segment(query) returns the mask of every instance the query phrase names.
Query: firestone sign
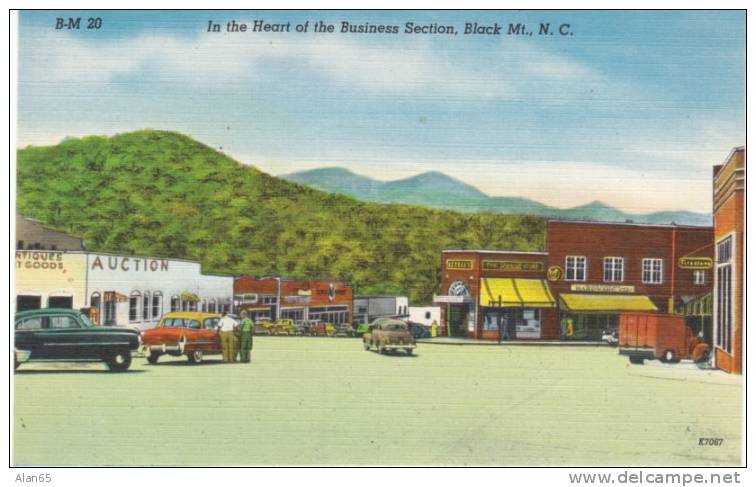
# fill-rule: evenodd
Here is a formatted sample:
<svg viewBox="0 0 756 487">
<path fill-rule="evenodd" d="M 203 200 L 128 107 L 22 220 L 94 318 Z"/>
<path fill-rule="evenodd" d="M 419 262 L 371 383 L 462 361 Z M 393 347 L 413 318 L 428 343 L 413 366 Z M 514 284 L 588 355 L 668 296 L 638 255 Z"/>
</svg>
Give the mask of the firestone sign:
<svg viewBox="0 0 756 487">
<path fill-rule="evenodd" d="M 683 269 L 700 270 L 707 270 L 713 268 L 713 262 L 711 258 L 705 257 L 681 257 L 678 262 L 679 267 Z"/>
<path fill-rule="evenodd" d="M 154 272 L 168 271 L 169 267 L 169 261 L 164 259 L 151 259 L 131 257 L 109 256 L 106 257 L 96 256 L 92 262 L 90 270 L 105 270 L 106 267 L 111 270 L 122 271 L 126 272 L 131 271 Z"/>
</svg>

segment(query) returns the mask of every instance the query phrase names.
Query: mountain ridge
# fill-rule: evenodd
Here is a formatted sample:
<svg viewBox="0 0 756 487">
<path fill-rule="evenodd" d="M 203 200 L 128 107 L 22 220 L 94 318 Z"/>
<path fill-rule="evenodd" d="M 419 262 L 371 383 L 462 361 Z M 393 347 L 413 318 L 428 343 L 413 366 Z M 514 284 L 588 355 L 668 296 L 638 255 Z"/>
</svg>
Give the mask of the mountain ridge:
<svg viewBox="0 0 756 487">
<path fill-rule="evenodd" d="M 513 196 L 490 196 L 471 185 L 438 171 L 430 171 L 397 180 L 381 181 L 357 174 L 346 168 L 333 166 L 301 171 L 279 176 L 283 179 L 324 191 L 351 196 L 363 201 L 387 204 L 411 204 L 431 208 L 450 209 L 467 213 L 493 212 L 491 213 L 533 215 L 547 218 L 624 223 L 630 221 L 636 223 L 712 226 L 711 215 L 683 210 L 666 210 L 648 213 L 627 213 L 598 200 L 568 208 L 553 207 L 528 198 Z"/>
</svg>

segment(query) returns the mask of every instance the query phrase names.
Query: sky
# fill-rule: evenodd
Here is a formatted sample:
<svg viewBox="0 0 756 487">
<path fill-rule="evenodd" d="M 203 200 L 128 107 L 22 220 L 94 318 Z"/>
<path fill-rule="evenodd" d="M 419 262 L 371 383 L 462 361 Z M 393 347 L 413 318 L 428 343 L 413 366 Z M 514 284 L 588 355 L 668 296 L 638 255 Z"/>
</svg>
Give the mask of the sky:
<svg viewBox="0 0 756 487">
<path fill-rule="evenodd" d="M 710 213 L 712 165 L 721 163 L 733 147 L 745 144 L 745 12 L 735 11 L 386 11 L 374 12 L 324 11 L 65 12 L 27 11 L 20 14 L 18 48 L 18 146 L 49 145 L 68 137 L 122 133 L 143 128 L 180 131 L 243 162 L 275 175 L 321 167 L 339 166 L 375 179 L 394 180 L 433 170 L 464 181 L 493 196 L 521 196 L 564 209 L 598 200 L 634 214 L 674 209 Z M 290 32 L 224 32 L 230 20 L 250 25 L 257 19 L 269 24 L 290 24 Z M 399 34 L 341 33 L 342 21 L 355 25 L 397 25 Z M 405 24 L 453 26 L 457 34 L 405 34 Z M 465 23 L 502 27 L 501 35 L 464 35 Z M 56 18 L 81 17 L 81 29 L 56 29 Z M 539 24 L 548 22 L 552 31 L 565 24 L 565 34 L 537 35 Z M 508 25 L 522 23 L 534 35 L 507 35 Z M 333 33 L 314 33 L 313 26 L 318 20 L 336 27 Z M 102 18 L 100 29 L 87 29 L 87 18 Z M 209 20 L 221 25 L 221 32 L 207 32 Z M 308 32 L 296 33 L 296 26 L 307 22 Z"/>
</svg>

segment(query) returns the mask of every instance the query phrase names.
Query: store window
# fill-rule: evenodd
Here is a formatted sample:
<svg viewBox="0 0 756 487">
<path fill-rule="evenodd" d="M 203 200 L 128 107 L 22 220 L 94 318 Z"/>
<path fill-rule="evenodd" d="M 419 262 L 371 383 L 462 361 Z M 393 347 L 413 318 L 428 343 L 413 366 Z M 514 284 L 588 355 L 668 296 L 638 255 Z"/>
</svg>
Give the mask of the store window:
<svg viewBox="0 0 756 487">
<path fill-rule="evenodd" d="M 431 317 L 431 312 L 425 312 L 425 319 L 430 319 Z"/>
<path fill-rule="evenodd" d="M 141 300 L 141 296 L 139 292 L 132 292 L 129 298 L 129 321 L 134 322 L 139 321 L 140 311 L 139 307 Z"/>
<path fill-rule="evenodd" d="M 41 296 L 23 295 L 17 295 L 16 311 L 23 311 L 33 309 L 37 309 L 41 308 Z"/>
<path fill-rule="evenodd" d="M 567 256 L 565 262 L 565 280 L 572 281 L 586 281 L 586 270 L 587 266 L 586 261 L 587 260 L 585 256 Z"/>
<path fill-rule="evenodd" d="M 661 284 L 663 281 L 662 273 L 663 269 L 663 264 L 662 259 L 656 258 L 644 258 L 642 261 L 642 282 L 645 284 Z"/>
<path fill-rule="evenodd" d="M 728 353 L 732 354 L 732 323 L 733 319 L 732 302 L 732 257 L 733 253 L 732 248 L 732 237 L 729 237 L 717 243 L 716 253 L 717 269 L 716 291 L 717 307 L 716 315 L 717 325 L 715 345 Z"/>
<path fill-rule="evenodd" d="M 93 292 L 90 297 L 90 306 L 94 311 L 92 317 L 93 321 L 97 324 L 100 324 L 101 320 L 100 316 L 101 310 L 101 296 L 99 292 Z"/>
<path fill-rule="evenodd" d="M 706 283 L 706 271 L 702 270 L 695 270 L 694 273 L 694 284 L 697 285 L 705 285 Z"/>
<path fill-rule="evenodd" d="M 208 304 L 208 312 L 213 313 L 215 313 L 217 308 L 215 299 L 211 299 Z"/>
<path fill-rule="evenodd" d="M 624 279 L 624 259 L 621 257 L 604 257 L 604 282 L 622 282 Z"/>
<path fill-rule="evenodd" d="M 171 298 L 170 307 L 171 312 L 179 311 L 180 309 L 180 300 L 179 296 L 175 295 L 174 294 Z"/>
<path fill-rule="evenodd" d="M 162 309 L 162 292 L 154 292 L 152 298 L 152 318 L 155 319 L 160 317 Z"/>
<path fill-rule="evenodd" d="M 148 292 L 144 292 L 142 306 L 142 319 L 146 321 L 150 319 L 151 312 L 151 308 L 150 293 Z"/>
</svg>

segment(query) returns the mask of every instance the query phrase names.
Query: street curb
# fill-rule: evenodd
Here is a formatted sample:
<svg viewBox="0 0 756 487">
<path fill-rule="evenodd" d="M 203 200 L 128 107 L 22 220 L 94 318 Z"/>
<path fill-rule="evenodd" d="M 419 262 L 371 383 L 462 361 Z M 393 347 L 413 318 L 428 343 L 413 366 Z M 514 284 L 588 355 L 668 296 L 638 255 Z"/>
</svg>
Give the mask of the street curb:
<svg viewBox="0 0 756 487">
<path fill-rule="evenodd" d="M 489 343 L 483 342 L 445 342 L 420 339 L 415 342 L 419 344 L 427 344 L 451 346 L 521 346 L 526 347 L 530 346 L 551 347 L 602 347 L 613 348 L 602 342 L 511 342 L 513 341 L 499 343 L 495 341 Z"/>
</svg>

